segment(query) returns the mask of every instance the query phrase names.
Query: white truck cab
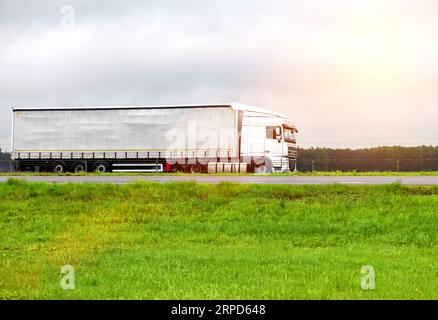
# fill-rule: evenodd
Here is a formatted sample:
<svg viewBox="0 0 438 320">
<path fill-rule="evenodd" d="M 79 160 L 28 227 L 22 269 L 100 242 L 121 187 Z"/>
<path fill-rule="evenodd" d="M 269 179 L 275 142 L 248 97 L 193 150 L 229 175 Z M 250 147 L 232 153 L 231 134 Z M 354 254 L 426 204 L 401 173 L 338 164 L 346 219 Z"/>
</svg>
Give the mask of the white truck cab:
<svg viewBox="0 0 438 320">
<path fill-rule="evenodd" d="M 241 155 L 245 161 L 246 156 L 255 159 L 255 172 L 259 173 L 282 172 L 296 171 L 297 149 L 297 144 L 295 135 L 298 131 L 296 127 L 290 122 L 286 116 L 271 110 L 241 105 L 234 105 L 235 108 L 243 112 L 241 139 Z"/>
</svg>

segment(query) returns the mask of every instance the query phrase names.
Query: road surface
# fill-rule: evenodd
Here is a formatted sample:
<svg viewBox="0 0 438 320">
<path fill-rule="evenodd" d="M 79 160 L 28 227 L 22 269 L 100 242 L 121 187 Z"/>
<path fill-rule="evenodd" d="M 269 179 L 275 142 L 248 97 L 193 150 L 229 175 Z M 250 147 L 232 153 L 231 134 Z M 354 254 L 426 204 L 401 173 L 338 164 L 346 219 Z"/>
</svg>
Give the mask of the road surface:
<svg viewBox="0 0 438 320">
<path fill-rule="evenodd" d="M 0 176 L 0 182 L 6 181 L 10 178 L 18 179 L 33 182 L 42 182 L 65 183 L 75 182 L 80 183 L 88 182 L 99 183 L 110 183 L 123 184 L 138 181 L 148 181 L 164 183 L 167 182 L 184 182 L 195 181 L 201 183 L 216 183 L 225 182 L 242 183 L 265 184 L 298 184 L 302 185 L 315 184 L 351 184 L 364 185 L 385 184 L 399 182 L 405 185 L 438 185 L 438 176 L 292 176 L 273 176 L 265 175 L 243 176 L 165 176 L 109 176 L 12 176 Z"/>
</svg>

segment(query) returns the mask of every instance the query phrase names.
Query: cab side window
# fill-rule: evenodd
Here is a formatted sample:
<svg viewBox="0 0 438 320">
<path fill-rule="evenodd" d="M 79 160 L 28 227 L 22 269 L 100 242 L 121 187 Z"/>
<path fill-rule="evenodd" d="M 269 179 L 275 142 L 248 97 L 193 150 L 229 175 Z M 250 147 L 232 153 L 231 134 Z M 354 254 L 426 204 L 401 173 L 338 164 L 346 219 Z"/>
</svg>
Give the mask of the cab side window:
<svg viewBox="0 0 438 320">
<path fill-rule="evenodd" d="M 267 126 L 266 129 L 266 138 L 269 139 L 275 139 L 275 131 L 276 127 L 274 126 Z"/>
</svg>

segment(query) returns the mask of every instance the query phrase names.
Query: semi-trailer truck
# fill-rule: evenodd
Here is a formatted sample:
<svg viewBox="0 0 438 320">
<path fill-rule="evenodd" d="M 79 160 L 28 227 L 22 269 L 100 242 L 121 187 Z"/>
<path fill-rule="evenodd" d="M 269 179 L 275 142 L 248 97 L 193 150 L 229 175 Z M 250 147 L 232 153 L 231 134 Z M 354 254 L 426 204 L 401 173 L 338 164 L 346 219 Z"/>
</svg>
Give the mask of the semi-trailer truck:
<svg viewBox="0 0 438 320">
<path fill-rule="evenodd" d="M 11 160 L 16 171 L 50 171 L 55 173 L 74 172 L 78 173 L 90 171 L 103 172 L 168 172 L 179 171 L 195 173 L 237 172 L 251 172 L 262 173 L 295 171 L 297 157 L 296 128 L 284 115 L 270 110 L 232 103 L 233 104 L 138 106 L 115 106 L 60 108 L 13 108 L 12 139 Z"/>
</svg>

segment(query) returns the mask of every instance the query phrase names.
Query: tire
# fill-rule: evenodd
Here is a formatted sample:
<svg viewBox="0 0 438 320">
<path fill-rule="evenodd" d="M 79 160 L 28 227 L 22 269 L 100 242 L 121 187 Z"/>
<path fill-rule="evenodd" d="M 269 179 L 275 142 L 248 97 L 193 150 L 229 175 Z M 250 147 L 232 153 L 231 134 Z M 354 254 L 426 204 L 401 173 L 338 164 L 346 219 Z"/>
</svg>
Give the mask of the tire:
<svg viewBox="0 0 438 320">
<path fill-rule="evenodd" d="M 193 174 L 198 174 L 202 173 L 202 166 L 199 164 L 194 164 L 196 165 L 192 165 L 190 169 L 190 172 Z"/>
<path fill-rule="evenodd" d="M 259 165 L 255 166 L 254 171 L 255 173 L 260 174 L 268 174 L 273 172 L 273 170 L 272 163 L 270 159 L 266 159 L 264 164 Z"/>
<path fill-rule="evenodd" d="M 61 163 L 55 163 L 52 168 L 53 173 L 57 174 L 61 174 L 65 173 L 65 164 Z"/>
<path fill-rule="evenodd" d="M 82 173 L 86 172 L 85 164 L 81 163 L 76 163 L 78 164 L 75 164 L 73 169 L 75 173 Z"/>
<path fill-rule="evenodd" d="M 258 166 L 254 168 L 255 173 L 258 174 L 265 174 L 267 173 L 267 169 L 265 165 L 260 165 L 262 166 Z"/>
<path fill-rule="evenodd" d="M 95 169 L 94 171 L 98 173 L 104 173 L 108 171 L 108 165 L 105 163 L 98 163 L 95 165 Z"/>
<path fill-rule="evenodd" d="M 297 161 L 295 160 L 290 160 L 289 162 L 289 166 L 290 172 L 292 172 L 296 173 L 297 171 Z"/>
</svg>

